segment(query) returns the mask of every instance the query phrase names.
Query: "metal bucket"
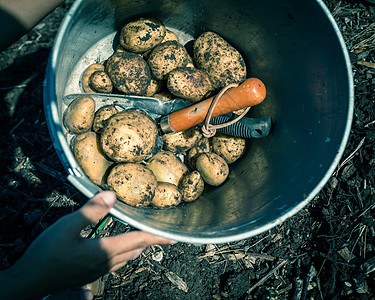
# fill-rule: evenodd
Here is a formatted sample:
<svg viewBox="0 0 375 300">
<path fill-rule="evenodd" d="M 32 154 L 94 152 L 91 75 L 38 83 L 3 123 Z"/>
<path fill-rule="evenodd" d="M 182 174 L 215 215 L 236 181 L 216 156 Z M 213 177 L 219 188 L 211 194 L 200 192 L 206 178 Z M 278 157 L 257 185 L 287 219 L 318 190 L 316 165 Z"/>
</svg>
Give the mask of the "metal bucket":
<svg viewBox="0 0 375 300">
<path fill-rule="evenodd" d="M 70 150 L 62 127 L 63 97 L 75 83 L 74 74 L 97 58 L 105 60 L 113 50 L 109 42 L 125 22 L 137 16 L 153 16 L 159 18 L 169 28 L 179 33 L 181 39 L 185 42 L 207 30 L 217 32 L 242 53 L 249 68 L 248 76 L 259 77 L 267 86 L 267 99 L 249 112 L 252 117 L 270 115 L 273 120 L 272 132 L 266 139 L 249 140 L 247 153 L 239 162 L 232 165 L 229 177 L 223 185 L 209 189 L 195 202 L 164 210 L 133 208 L 118 201 L 111 213 L 114 217 L 139 229 L 175 240 L 193 243 L 224 243 L 247 238 L 261 233 L 279 224 L 302 209 L 321 190 L 336 168 L 346 146 L 352 120 L 354 100 L 350 60 L 341 34 L 332 16 L 322 1 L 308 1 L 276 0 L 250 1 L 173 0 L 149 1 L 77 0 L 66 16 L 57 35 L 48 66 L 45 87 L 45 110 L 52 139 L 59 157 L 67 171 L 69 180 L 84 194 L 90 198 L 99 189 L 86 178 Z"/>
</svg>

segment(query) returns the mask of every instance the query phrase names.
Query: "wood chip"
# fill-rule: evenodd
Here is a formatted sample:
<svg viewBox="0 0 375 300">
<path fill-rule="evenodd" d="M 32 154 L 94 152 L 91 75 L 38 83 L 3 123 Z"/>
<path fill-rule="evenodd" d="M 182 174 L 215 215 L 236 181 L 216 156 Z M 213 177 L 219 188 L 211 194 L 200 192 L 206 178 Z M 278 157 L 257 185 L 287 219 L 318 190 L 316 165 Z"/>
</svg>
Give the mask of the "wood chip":
<svg viewBox="0 0 375 300">
<path fill-rule="evenodd" d="M 247 255 L 243 253 L 238 253 L 232 254 L 230 253 L 225 255 L 228 260 L 232 261 L 236 261 L 242 259 Z"/>
<path fill-rule="evenodd" d="M 338 251 L 338 252 L 343 259 L 347 262 L 348 262 L 355 257 L 354 255 L 350 253 L 350 250 L 346 247 L 345 247 Z"/>
<path fill-rule="evenodd" d="M 165 274 L 165 275 L 171 283 L 177 286 L 177 288 L 187 293 L 188 291 L 188 287 L 186 283 L 178 276 L 174 273 L 170 271 L 166 271 Z"/>
<path fill-rule="evenodd" d="M 375 68 L 375 63 L 371 62 L 361 61 L 357 61 L 356 64 L 365 66 L 366 67 L 371 68 Z"/>
</svg>

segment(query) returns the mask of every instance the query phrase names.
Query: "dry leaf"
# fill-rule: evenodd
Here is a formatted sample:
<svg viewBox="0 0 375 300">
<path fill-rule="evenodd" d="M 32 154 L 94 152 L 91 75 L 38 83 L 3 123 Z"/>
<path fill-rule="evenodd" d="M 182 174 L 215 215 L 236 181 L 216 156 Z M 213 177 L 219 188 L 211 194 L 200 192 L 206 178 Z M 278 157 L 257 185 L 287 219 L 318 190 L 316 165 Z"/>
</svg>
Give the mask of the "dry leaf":
<svg viewBox="0 0 375 300">
<path fill-rule="evenodd" d="M 207 253 L 213 253 L 215 250 L 215 245 L 213 244 L 207 244 L 206 247 L 206 249 L 205 249 Z"/>
<path fill-rule="evenodd" d="M 244 265 L 245 263 L 246 268 L 253 268 L 256 261 L 256 258 L 255 257 L 246 255 L 243 259 Z"/>
</svg>

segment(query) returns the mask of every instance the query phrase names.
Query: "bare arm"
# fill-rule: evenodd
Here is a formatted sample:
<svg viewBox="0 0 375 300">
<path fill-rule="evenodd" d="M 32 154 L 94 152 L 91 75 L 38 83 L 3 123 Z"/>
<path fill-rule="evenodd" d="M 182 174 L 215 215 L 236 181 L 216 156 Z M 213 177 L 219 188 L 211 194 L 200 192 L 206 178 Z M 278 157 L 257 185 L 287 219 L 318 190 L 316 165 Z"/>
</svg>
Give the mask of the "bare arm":
<svg viewBox="0 0 375 300">
<path fill-rule="evenodd" d="M 0 37 L 0 49 L 1 51 L 5 49 L 18 39 L 39 22 L 54 9 L 64 1 L 62 0 L 0 0 L 0 26 L 1 30 Z"/>
<path fill-rule="evenodd" d="M 104 274 L 124 266 L 128 260 L 133 259 L 139 255 L 145 247 L 155 244 L 169 244 L 170 240 L 140 231 L 133 231 L 115 236 L 93 239 L 83 239 L 80 235 L 81 229 L 105 216 L 114 204 L 116 197 L 113 192 L 106 191 L 96 195 L 79 210 L 69 215 L 64 216 L 42 233 L 28 248 L 21 258 L 10 268 L 0 272 L 0 300 L 17 299 L 38 299 L 52 292 L 61 290 L 68 287 L 77 287 L 93 281 Z"/>
</svg>

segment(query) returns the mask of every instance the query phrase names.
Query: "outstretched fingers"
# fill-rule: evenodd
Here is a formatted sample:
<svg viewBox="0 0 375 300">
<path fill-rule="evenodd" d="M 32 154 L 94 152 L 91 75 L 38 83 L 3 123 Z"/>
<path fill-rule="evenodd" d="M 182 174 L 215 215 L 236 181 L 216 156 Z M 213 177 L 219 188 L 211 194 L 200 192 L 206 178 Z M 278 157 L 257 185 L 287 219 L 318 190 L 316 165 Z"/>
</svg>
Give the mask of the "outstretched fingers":
<svg viewBox="0 0 375 300">
<path fill-rule="evenodd" d="M 132 231 L 127 233 L 115 236 L 103 238 L 99 241 L 102 248 L 110 257 L 114 257 L 137 249 L 143 249 L 150 245 L 161 244 L 169 244 L 173 243 L 168 239 L 151 234 L 146 232 L 140 231 Z"/>
</svg>

